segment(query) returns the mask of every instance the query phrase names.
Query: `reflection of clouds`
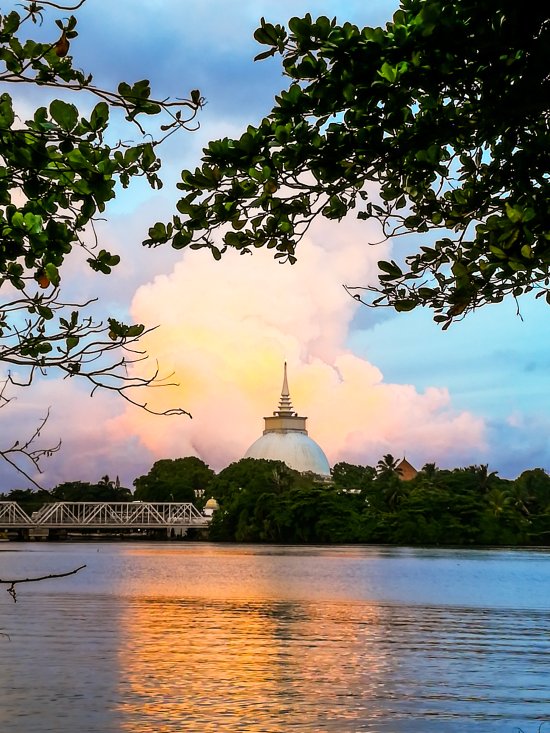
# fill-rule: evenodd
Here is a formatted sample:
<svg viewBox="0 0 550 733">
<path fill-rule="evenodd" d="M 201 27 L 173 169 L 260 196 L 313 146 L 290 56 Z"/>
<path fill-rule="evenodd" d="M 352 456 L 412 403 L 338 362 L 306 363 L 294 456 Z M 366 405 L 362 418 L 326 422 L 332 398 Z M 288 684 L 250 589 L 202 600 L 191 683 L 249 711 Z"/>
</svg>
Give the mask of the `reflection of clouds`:
<svg viewBox="0 0 550 733">
<path fill-rule="evenodd" d="M 1 730 L 48 733 L 101 733 L 154 731 L 160 733 L 276 733 L 299 732 L 356 733 L 364 729 L 384 733 L 435 733 L 440 731 L 536 729 L 549 705 L 547 674 L 549 611 L 548 554 L 517 551 L 407 550 L 397 548 L 229 546 L 200 543 L 99 544 L 40 548 L 14 552 L 3 548 L 3 563 L 11 577 L 36 576 L 45 563 L 65 567 L 70 557 L 87 563 L 87 570 L 74 576 L 22 588 L 17 608 L 7 596 L 3 603 L 3 628 L 12 638 L 4 645 L 0 677 L 2 693 Z"/>
<path fill-rule="evenodd" d="M 72 733 L 77 730 L 92 733 L 109 733 L 120 730 L 121 720 L 113 706 L 113 696 L 123 672 L 119 668 L 116 642 L 113 638 L 113 631 L 119 628 L 124 607 L 113 598 L 89 598 L 71 593 L 69 578 L 67 586 L 58 585 L 56 592 L 51 583 L 43 593 L 19 588 L 18 602 L 14 612 L 6 603 L 2 608 L 2 631 L 9 631 L 9 638 L 3 635 L 2 663 L 0 667 L 0 687 L 2 694 L 0 709 L 0 730 L 6 733 L 26 733 L 32 731 L 43 733 Z M 41 558 L 29 575 L 45 574 L 52 570 L 52 553 L 44 553 L 51 556 Z M 21 552 L 17 555 L 40 555 Z"/>
</svg>

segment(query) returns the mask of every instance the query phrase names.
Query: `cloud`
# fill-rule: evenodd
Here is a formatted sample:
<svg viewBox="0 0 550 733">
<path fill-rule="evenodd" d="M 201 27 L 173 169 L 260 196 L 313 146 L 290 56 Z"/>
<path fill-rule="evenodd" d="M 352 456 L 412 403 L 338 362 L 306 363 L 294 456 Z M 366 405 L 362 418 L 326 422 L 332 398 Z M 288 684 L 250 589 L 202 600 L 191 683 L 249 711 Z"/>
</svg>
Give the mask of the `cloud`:
<svg viewBox="0 0 550 733">
<path fill-rule="evenodd" d="M 124 409 L 123 399 L 112 393 L 98 391 L 91 397 L 89 387 L 72 381 L 51 377 L 43 380 L 36 379 L 32 386 L 18 389 L 11 386 L 5 396 L 15 399 L 0 409 L 0 450 L 6 450 L 18 440 L 20 446 L 31 437 L 49 411 L 49 419 L 31 448 L 51 449 L 61 440 L 61 450 L 49 457 L 45 456 L 41 462 L 42 474 L 20 454 L 11 456 L 32 479 L 45 488 L 50 488 L 64 481 L 80 480 L 93 482 L 106 473 L 112 476 L 119 475 L 124 485 L 131 487 L 134 478 L 150 469 L 154 459 L 137 435 L 113 433 L 110 420 Z M 16 488 L 32 486 L 28 480 L 5 461 L 0 460 L 0 493 Z"/>
<path fill-rule="evenodd" d="M 241 455 L 263 429 L 262 416 L 274 410 L 279 394 L 283 359 L 289 362 L 292 397 L 297 411 L 309 416 L 309 433 L 321 443 L 331 459 L 373 463 L 384 453 L 405 454 L 417 466 L 430 459 L 447 466 L 489 461 L 510 473 L 548 461 L 544 366 L 548 361 L 547 339 L 541 338 L 548 314 L 542 300 L 521 305 L 525 322 L 513 317 L 515 302 L 482 310 L 442 335 L 425 310 L 397 316 L 391 311 L 359 309 L 340 287 L 372 281 L 375 263 L 387 250 L 365 246 L 379 237 L 360 222 L 318 226 L 300 250 L 300 261 L 294 268 L 276 265 L 268 253 L 258 252 L 252 257 L 227 256 L 217 264 L 204 252 L 182 255 L 167 247 L 151 251 L 140 246 L 150 224 L 171 217 L 177 193 L 173 188 L 182 167 L 194 166 L 207 139 L 240 134 L 247 123 L 256 121 L 271 108 L 273 96 L 288 80 L 282 79 L 280 59 L 251 63 L 259 49 L 251 37 L 261 15 L 276 23 L 306 12 L 331 16 L 343 12 L 352 22 L 376 24 L 391 16 L 392 6 L 386 1 L 341 3 L 334 0 L 271 3 L 246 1 L 236 6 L 217 2 L 137 0 L 133 5 L 95 0 L 78 12 L 80 36 L 71 44 L 77 66 L 95 72 L 97 83 L 115 86 L 120 81 L 150 77 L 156 93 L 183 97 L 196 86 L 208 97 L 199 132 L 173 136 L 162 146 L 164 190 L 152 193 L 144 182 L 136 182 L 108 207 L 108 221 L 99 224 L 100 244 L 122 255 L 122 263 L 109 278 L 93 274 L 85 264 L 86 254 L 72 256 L 64 269 L 64 289 L 71 301 L 101 296 L 92 312 L 126 318 L 133 295 L 133 320 L 162 326 L 148 338 L 148 347 L 166 373 L 175 370 L 181 387 L 153 392 L 149 399 L 160 406 L 179 404 L 191 410 L 195 418 L 152 418 L 132 409 L 125 412 L 114 395 L 96 395 L 93 400 L 73 383 L 49 381 L 27 393 L 37 397 L 34 414 L 53 405 L 48 435 L 64 437 L 63 452 L 47 462 L 48 479 L 79 478 L 93 481 L 98 471 L 125 474 L 130 482 L 158 457 L 198 454 L 218 468 Z M 17 101 L 23 120 L 51 91 L 27 89 Z M 18 425 L 26 424 L 23 396 L 5 433 L 19 436 Z M 48 39 L 58 32 L 51 22 L 33 30 Z M 126 128 L 122 139 L 135 136 Z"/>
<path fill-rule="evenodd" d="M 269 252 L 261 251 L 247 257 L 229 251 L 218 264 L 205 252 L 187 252 L 169 275 L 162 275 L 137 290 L 131 309 L 135 320 L 162 324 L 146 341 L 147 350 L 158 358 L 164 369 L 174 372 L 181 386 L 155 392 L 150 398 L 162 409 L 177 403 L 192 411 L 193 419 L 161 420 L 129 412 L 112 423 L 117 434 L 135 433 L 156 457 L 196 454 L 217 469 L 242 456 L 264 427 L 261 418 L 274 410 L 279 398 L 283 361 L 288 361 L 291 393 L 296 410 L 309 417 L 309 434 L 321 444 L 332 463 L 343 460 L 372 464 L 387 452 L 406 456 L 420 465 L 428 460 L 447 464 L 462 460 L 485 445 L 484 423 L 478 416 L 454 409 L 448 391 L 429 387 L 420 393 L 413 386 L 386 383 L 380 370 L 365 358 L 358 357 L 345 346 L 357 304 L 345 291 L 341 284 L 350 281 L 372 282 L 378 259 L 388 252 L 382 247 L 368 249 L 366 240 L 377 235 L 362 223 L 351 221 L 335 226 L 320 223 L 300 246 L 298 263 L 293 266 L 276 264 Z"/>
<path fill-rule="evenodd" d="M 500 476 L 506 478 L 515 478 L 523 471 L 538 467 L 548 470 L 550 462 L 550 451 L 547 437 L 550 430 L 550 421 L 545 411 L 541 410 L 538 414 L 516 411 L 507 415 L 503 418 L 496 418 L 492 417 L 487 420 L 487 429 L 488 441 L 491 447 L 485 463 L 489 463 L 492 468 L 497 470 Z"/>
<path fill-rule="evenodd" d="M 51 449 L 61 440 L 61 450 L 50 457 L 45 457 L 40 461 L 41 473 L 19 455 L 16 462 L 43 488 L 51 488 L 64 481 L 77 480 L 95 482 L 103 475 L 120 476 L 122 484 L 131 487 L 133 478 L 150 470 L 154 457 L 136 435 L 120 433 L 113 422 L 113 416 L 124 410 L 122 402 L 109 393 L 99 391 L 92 397 L 82 383 L 57 379 L 43 379 L 35 382 L 31 388 L 11 389 L 8 395 L 16 399 L 0 410 L 0 433 L 2 437 L 0 448 L 4 449 L 18 438 L 20 445 L 32 435 L 49 410 L 50 416 L 40 435 L 32 444 L 32 448 Z M 31 485 L 24 477 L 4 462 L 0 460 L 0 492 Z"/>
</svg>

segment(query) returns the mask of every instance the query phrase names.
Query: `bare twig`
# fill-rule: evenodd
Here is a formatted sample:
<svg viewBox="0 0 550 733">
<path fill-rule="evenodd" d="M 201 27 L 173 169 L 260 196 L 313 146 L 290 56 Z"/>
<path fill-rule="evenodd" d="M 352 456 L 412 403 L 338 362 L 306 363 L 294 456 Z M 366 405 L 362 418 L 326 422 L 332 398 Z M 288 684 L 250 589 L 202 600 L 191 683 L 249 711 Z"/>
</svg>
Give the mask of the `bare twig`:
<svg viewBox="0 0 550 733">
<path fill-rule="evenodd" d="M 49 418 L 49 408 L 46 415 L 41 419 L 31 435 L 23 441 L 15 440 L 11 446 L 4 448 L 0 448 L 0 458 L 4 460 L 29 481 L 37 488 L 42 488 L 32 476 L 19 464 L 18 459 L 25 459 L 30 462 L 36 471 L 41 472 L 40 462 L 42 458 L 49 457 L 60 450 L 61 444 L 60 440 L 55 446 L 46 448 L 35 447 L 36 441 L 40 438 L 41 432 Z M 0 408 L 5 407 L 14 399 L 5 395 L 5 391 L 9 381 L 9 377 L 0 385 Z"/>
<path fill-rule="evenodd" d="M 84 564 L 71 571 L 61 573 L 51 574 L 43 576 L 31 578 L 13 579 L 0 579 L 0 584 L 8 585 L 7 591 L 13 599 L 14 602 L 17 602 L 15 586 L 20 583 L 38 582 L 44 580 L 65 577 L 75 574 L 87 566 Z"/>
</svg>

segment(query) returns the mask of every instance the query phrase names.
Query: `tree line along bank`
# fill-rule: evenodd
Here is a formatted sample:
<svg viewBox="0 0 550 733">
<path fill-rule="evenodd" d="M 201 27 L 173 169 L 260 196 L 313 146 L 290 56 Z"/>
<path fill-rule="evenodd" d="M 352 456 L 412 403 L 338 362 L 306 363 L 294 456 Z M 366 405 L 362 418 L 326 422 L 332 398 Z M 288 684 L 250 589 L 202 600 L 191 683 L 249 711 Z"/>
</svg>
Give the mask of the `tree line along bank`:
<svg viewBox="0 0 550 733">
<path fill-rule="evenodd" d="M 200 509 L 213 496 L 221 507 L 214 514 L 208 537 L 213 541 L 292 543 L 383 543 L 405 545 L 513 545 L 550 546 L 550 477 L 541 467 L 525 471 L 515 480 L 502 479 L 485 465 L 451 469 L 441 469 L 427 463 L 412 480 L 402 480 L 392 455 L 386 455 L 375 467 L 336 463 L 328 480 L 294 471 L 281 462 L 246 458 L 231 464 L 217 474 L 197 457 L 158 460 L 148 473 L 134 480 L 134 493 L 104 475 L 96 484 L 76 481 L 62 483 L 50 490 L 15 489 L 0 496 L 1 500 L 15 501 L 29 514 L 49 501 L 157 501 L 192 502 Z"/>
</svg>

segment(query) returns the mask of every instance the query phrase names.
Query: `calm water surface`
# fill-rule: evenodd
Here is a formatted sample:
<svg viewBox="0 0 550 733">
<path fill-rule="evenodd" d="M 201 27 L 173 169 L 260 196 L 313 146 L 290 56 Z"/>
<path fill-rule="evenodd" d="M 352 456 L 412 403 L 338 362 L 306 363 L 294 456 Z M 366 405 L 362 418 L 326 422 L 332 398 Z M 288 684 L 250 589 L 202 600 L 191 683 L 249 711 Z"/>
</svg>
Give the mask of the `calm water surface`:
<svg viewBox="0 0 550 733">
<path fill-rule="evenodd" d="M 494 733 L 550 731 L 550 553 L 533 551 L 408 550 L 371 547 L 252 547 L 184 543 L 0 544 L 0 578 L 23 577 L 66 571 L 86 562 L 88 568 L 69 578 L 19 586 L 17 605 L 0 589 L 0 670 L 0 733 L 162 733 L 188 731 L 200 733 L 273 733 L 329 731 L 336 733 Z"/>
</svg>

